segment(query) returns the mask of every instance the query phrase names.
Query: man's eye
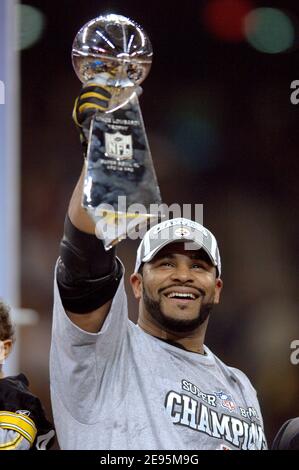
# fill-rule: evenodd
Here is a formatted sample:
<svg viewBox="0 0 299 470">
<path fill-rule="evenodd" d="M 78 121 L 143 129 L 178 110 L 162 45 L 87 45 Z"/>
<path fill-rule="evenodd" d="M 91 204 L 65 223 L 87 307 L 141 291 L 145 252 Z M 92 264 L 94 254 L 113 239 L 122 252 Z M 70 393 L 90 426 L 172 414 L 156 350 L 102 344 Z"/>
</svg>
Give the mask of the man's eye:
<svg viewBox="0 0 299 470">
<path fill-rule="evenodd" d="M 205 266 L 203 264 L 199 263 L 194 263 L 192 266 L 192 268 L 197 268 L 202 269 L 203 268 L 204 270 Z"/>
<path fill-rule="evenodd" d="M 161 262 L 160 266 L 173 266 L 173 264 L 172 263 L 168 261 L 163 261 L 165 262 Z"/>
</svg>

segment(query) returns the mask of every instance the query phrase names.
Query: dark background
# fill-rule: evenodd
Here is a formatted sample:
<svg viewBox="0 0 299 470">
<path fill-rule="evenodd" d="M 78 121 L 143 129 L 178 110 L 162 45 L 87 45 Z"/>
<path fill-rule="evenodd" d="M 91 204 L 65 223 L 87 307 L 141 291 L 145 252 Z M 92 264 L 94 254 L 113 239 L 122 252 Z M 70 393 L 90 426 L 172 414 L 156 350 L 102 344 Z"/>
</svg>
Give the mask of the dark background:
<svg viewBox="0 0 299 470">
<path fill-rule="evenodd" d="M 50 414 L 48 366 L 51 324 L 53 269 L 58 253 L 64 218 L 70 196 L 82 165 L 81 150 L 77 132 L 71 118 L 73 102 L 82 87 L 73 70 L 70 55 L 73 38 L 83 24 L 102 13 L 112 12 L 128 16 L 140 23 L 149 34 L 155 52 L 152 69 L 144 84 L 141 105 L 164 203 L 204 203 L 204 224 L 215 233 L 222 256 L 224 288 L 222 302 L 212 313 L 206 343 L 225 363 L 244 370 L 257 389 L 264 417 L 266 433 L 270 443 L 279 426 L 288 418 L 299 415 L 299 367 L 290 363 L 290 342 L 299 338 L 297 265 L 298 261 L 298 138 L 299 107 L 290 103 L 290 83 L 299 78 L 299 50 L 295 47 L 283 54 L 265 54 L 254 49 L 246 42 L 223 41 L 208 31 L 204 24 L 202 12 L 207 2 L 188 0 L 184 2 L 153 1 L 29 0 L 23 3 L 38 7 L 45 15 L 45 27 L 40 41 L 21 53 L 22 157 L 22 306 L 36 309 L 41 314 L 38 326 L 22 328 L 22 370 L 30 377 L 33 391 L 41 396 Z M 127 276 L 132 272 L 138 242 L 126 241 L 119 245 L 119 255 L 126 264 Z M 295 18 L 299 18 L 299 7 L 295 1 L 255 1 L 254 5 L 284 8 Z M 130 317 L 136 321 L 137 306 L 128 287 Z"/>
</svg>

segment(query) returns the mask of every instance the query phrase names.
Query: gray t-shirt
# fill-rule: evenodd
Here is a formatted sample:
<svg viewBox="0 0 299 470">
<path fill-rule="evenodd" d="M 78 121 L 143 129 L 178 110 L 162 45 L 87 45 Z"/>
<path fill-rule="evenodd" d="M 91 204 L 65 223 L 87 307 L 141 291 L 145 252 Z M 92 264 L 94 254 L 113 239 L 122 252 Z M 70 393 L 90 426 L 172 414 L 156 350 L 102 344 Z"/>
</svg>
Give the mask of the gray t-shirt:
<svg viewBox="0 0 299 470">
<path fill-rule="evenodd" d="M 51 380 L 51 394 L 54 417 L 59 442 L 62 449 L 145 450 L 259 449 L 266 448 L 262 419 L 256 393 L 247 377 L 239 370 L 226 366 L 205 346 L 205 356 L 184 350 L 153 337 L 128 320 L 126 295 L 122 279 L 108 315 L 100 332 L 96 334 L 88 333 L 74 325 L 64 311 L 56 282 L 50 366 Z"/>
</svg>

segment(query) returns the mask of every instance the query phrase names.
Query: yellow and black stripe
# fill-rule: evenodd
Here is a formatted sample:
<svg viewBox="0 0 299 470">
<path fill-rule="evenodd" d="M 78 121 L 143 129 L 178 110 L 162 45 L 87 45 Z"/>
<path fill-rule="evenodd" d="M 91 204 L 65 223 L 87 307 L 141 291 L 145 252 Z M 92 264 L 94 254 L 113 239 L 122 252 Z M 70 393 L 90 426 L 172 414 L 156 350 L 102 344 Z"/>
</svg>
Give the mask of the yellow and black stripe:
<svg viewBox="0 0 299 470">
<path fill-rule="evenodd" d="M 35 439 L 37 432 L 36 427 L 32 419 L 25 415 L 6 411 L 0 411 L 0 428 L 6 429 L 17 432 L 30 443 L 30 447 L 31 447 Z M 9 445 L 15 446 L 16 442 L 12 441 L 12 442 L 4 444 Z M 2 449 L 1 445 L 0 449 Z"/>
<path fill-rule="evenodd" d="M 77 126 L 82 127 L 82 123 L 86 118 L 91 116 L 98 110 L 104 113 L 108 108 L 109 102 L 112 96 L 112 91 L 115 89 L 108 86 L 100 85 L 92 82 L 85 86 L 82 90 L 78 98 L 76 99 L 73 111 L 73 118 Z"/>
</svg>

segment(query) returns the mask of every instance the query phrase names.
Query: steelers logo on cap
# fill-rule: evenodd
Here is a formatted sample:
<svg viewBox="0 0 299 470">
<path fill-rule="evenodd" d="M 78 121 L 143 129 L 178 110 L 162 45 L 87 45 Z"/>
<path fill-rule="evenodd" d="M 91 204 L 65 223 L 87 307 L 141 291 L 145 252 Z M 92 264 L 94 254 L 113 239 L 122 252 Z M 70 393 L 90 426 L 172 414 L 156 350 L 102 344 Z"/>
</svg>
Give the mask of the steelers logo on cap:
<svg viewBox="0 0 299 470">
<path fill-rule="evenodd" d="M 181 228 L 176 229 L 174 233 L 175 233 L 175 236 L 181 237 L 183 237 L 181 238 L 186 237 L 190 235 L 190 232 L 187 228 L 183 227 L 179 227 Z"/>
</svg>

